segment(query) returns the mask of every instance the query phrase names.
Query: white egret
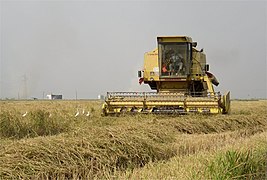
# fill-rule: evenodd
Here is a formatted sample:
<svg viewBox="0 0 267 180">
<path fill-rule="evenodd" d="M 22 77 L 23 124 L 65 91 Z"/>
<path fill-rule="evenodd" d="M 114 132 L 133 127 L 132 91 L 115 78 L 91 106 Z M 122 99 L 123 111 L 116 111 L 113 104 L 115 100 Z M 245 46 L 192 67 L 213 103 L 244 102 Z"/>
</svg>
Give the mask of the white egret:
<svg viewBox="0 0 267 180">
<path fill-rule="evenodd" d="M 25 117 L 26 116 L 28 112 L 27 111 L 21 116 Z"/>
<path fill-rule="evenodd" d="M 80 114 L 77 108 L 77 111 L 75 115 L 75 117 L 76 117 Z"/>
</svg>

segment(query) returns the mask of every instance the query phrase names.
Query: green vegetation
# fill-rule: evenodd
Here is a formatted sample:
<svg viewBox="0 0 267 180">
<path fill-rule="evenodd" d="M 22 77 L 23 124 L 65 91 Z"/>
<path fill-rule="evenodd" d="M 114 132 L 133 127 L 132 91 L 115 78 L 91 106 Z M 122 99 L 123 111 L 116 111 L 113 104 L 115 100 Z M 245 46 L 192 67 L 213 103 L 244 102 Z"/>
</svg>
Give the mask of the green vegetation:
<svg viewBox="0 0 267 180">
<path fill-rule="evenodd" d="M 118 117 L 100 117 L 101 102 L 96 101 L 0 101 L 0 111 L 0 179 L 86 179 L 90 178 L 113 179 L 264 179 L 266 167 L 267 137 L 267 101 L 233 101 L 232 106 L 232 113 L 228 115 L 187 115 L 174 117 L 150 115 L 124 116 Z M 21 115 L 28 111 L 25 117 Z M 79 110 L 79 115 L 75 116 Z"/>
<path fill-rule="evenodd" d="M 247 150 L 243 152 L 242 151 L 230 150 L 222 154 L 220 154 L 216 157 L 214 161 L 207 165 L 206 174 L 205 174 L 208 178 L 217 179 L 246 179 L 259 179 L 263 178 L 265 171 L 264 171 L 266 167 L 266 158 L 264 158 L 264 156 L 266 152 L 266 147 L 263 152 L 257 149 L 252 152 L 252 150 Z"/>
</svg>

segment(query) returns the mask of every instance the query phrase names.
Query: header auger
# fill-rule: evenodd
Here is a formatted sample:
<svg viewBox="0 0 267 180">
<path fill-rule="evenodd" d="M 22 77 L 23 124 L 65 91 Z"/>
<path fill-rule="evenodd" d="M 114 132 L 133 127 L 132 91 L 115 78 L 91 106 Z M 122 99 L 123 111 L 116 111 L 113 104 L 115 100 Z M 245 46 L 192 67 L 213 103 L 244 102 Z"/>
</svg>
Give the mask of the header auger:
<svg viewBox="0 0 267 180">
<path fill-rule="evenodd" d="M 220 113 L 227 114 L 230 110 L 230 92 L 228 92 L 224 95 L 214 91 L 213 85 L 218 86 L 219 82 L 212 73 L 209 72 L 209 66 L 206 62 L 206 56 L 203 52 L 203 50 L 196 50 L 197 43 L 192 41 L 191 37 L 183 36 L 162 36 L 157 38 L 158 48 L 157 48 L 150 52 L 145 53 L 144 62 L 144 67 L 142 71 L 138 71 L 139 83 L 148 84 L 152 90 L 157 90 L 154 92 L 108 92 L 102 108 L 104 116 L 105 115 L 127 113 L 141 113 L 174 114 L 200 113 L 211 114 L 216 114 Z"/>
</svg>

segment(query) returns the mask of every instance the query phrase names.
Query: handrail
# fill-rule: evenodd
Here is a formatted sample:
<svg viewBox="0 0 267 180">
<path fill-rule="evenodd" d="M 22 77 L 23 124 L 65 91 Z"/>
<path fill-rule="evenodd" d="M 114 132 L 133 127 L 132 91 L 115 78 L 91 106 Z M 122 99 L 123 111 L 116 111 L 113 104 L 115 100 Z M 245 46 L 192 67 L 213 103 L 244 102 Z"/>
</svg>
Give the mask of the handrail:
<svg viewBox="0 0 267 180">
<path fill-rule="evenodd" d="M 159 92 L 161 93 L 153 92 L 107 92 L 106 100 L 111 99 L 129 98 L 136 99 L 154 99 L 161 98 L 165 99 L 178 98 L 187 98 L 191 97 L 198 98 L 213 98 L 217 99 L 221 97 L 221 96 L 220 92 L 211 92 L 207 93 L 199 92 L 190 94 L 186 93 L 182 93 L 176 92 L 178 93 L 172 92 Z"/>
</svg>

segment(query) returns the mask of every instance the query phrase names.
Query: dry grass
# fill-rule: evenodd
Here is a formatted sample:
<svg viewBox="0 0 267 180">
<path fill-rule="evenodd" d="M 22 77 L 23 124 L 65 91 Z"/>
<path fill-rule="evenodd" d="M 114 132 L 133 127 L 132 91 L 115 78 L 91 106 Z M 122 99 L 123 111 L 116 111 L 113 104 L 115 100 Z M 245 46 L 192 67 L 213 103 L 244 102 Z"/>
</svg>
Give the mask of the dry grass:
<svg viewBox="0 0 267 180">
<path fill-rule="evenodd" d="M 260 133 L 247 137 L 239 137 L 238 133 L 232 132 L 227 133 L 222 133 L 222 135 L 200 135 L 205 137 L 200 137 L 197 139 L 212 139 L 213 141 L 204 140 L 205 142 L 192 144 L 192 149 L 197 149 L 197 151 L 190 150 L 186 153 L 179 154 L 167 161 L 163 161 L 158 163 L 149 163 L 143 168 L 138 168 L 131 171 L 125 171 L 127 172 L 117 174 L 117 179 L 265 179 L 266 168 L 267 134 L 266 132 Z M 187 137 L 181 144 L 185 143 L 189 144 L 195 141 L 193 138 Z M 188 137 L 192 135 L 184 135 Z M 197 146 L 201 144 L 201 147 Z"/>
<path fill-rule="evenodd" d="M 171 179 L 176 178 L 181 179 L 225 179 L 239 176 L 243 178 L 245 173 L 254 173 L 258 175 L 245 177 L 262 178 L 262 160 L 258 155 L 267 150 L 266 134 L 267 124 L 266 120 L 267 114 L 267 101 L 233 101 L 232 106 L 232 113 L 228 115 L 216 115 L 212 116 L 192 115 L 173 117 L 150 115 L 145 115 L 114 117 L 101 117 L 101 102 L 95 101 L 1 101 L 0 125 L 0 178 L 26 179 L 31 178 L 57 178 L 64 179 L 91 178 L 122 179 L 126 178 L 137 179 Z M 231 171 L 231 160 L 236 158 L 240 165 L 230 176 L 215 176 L 226 170 L 219 166 L 220 162 L 228 163 Z M 90 116 L 81 115 L 83 111 L 90 112 Z M 245 162 L 251 166 L 245 171 L 247 167 L 241 166 Z M 80 115 L 75 117 L 78 108 Z M 27 111 L 27 116 L 21 117 Z M 254 171 L 248 172 L 251 168 Z M 200 162 L 205 160 L 205 164 Z"/>
<path fill-rule="evenodd" d="M 150 139 L 151 133 L 136 129 L 128 130 L 121 129 L 119 133 L 118 129 L 94 128 L 89 128 L 87 131 L 85 130 L 68 134 L 50 137 L 40 137 L 32 139 L 27 139 L 14 142 L 8 146 L 3 146 L 0 155 L 0 164 L 5 164 L 0 171 L 3 178 L 40 178 L 54 178 L 58 177 L 65 178 L 90 178 L 98 176 L 103 176 L 107 173 L 113 172 L 117 170 L 124 170 L 127 168 L 141 167 L 150 161 L 156 161 L 166 159 L 168 159 L 174 155 L 175 151 L 171 148 L 170 143 L 172 139 L 162 133 L 158 138 Z M 137 134 L 134 133 L 128 134 L 132 131 L 136 132 Z"/>
</svg>

